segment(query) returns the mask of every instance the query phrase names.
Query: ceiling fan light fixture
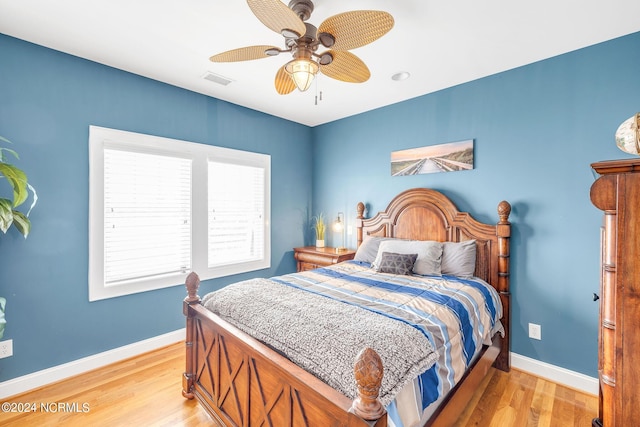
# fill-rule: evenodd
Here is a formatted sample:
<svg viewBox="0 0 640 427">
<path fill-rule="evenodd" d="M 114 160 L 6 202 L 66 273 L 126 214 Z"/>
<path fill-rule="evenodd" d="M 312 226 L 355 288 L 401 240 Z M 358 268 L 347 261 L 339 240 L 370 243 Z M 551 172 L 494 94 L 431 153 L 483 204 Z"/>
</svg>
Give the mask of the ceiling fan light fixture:
<svg viewBox="0 0 640 427">
<path fill-rule="evenodd" d="M 293 57 L 291 61 L 279 67 L 274 80 L 275 91 L 281 95 L 288 94 L 294 91 L 296 86 L 301 93 L 309 89 L 318 71 L 322 70 L 323 75 L 336 80 L 349 83 L 364 83 L 371 77 L 371 72 L 362 60 L 349 51 L 369 44 L 383 36 L 394 27 L 394 19 L 388 12 L 373 10 L 357 10 L 341 13 L 328 17 L 317 27 L 307 21 L 314 9 L 313 0 L 289 0 L 288 6 L 281 0 L 246 0 L 255 17 L 269 29 L 284 36 L 285 49 L 266 45 L 257 45 L 234 49 L 214 55 L 209 59 L 214 62 L 236 62 L 267 58 L 286 52 L 290 53 Z M 330 51 L 319 54 L 315 53 L 321 45 Z M 402 74 L 393 79 L 403 79 Z"/>
<path fill-rule="evenodd" d="M 318 64 L 314 61 L 304 58 L 299 58 L 288 62 L 285 66 L 285 70 L 292 78 L 297 88 L 302 92 L 306 91 L 311 85 L 315 76 L 319 69 Z"/>
</svg>

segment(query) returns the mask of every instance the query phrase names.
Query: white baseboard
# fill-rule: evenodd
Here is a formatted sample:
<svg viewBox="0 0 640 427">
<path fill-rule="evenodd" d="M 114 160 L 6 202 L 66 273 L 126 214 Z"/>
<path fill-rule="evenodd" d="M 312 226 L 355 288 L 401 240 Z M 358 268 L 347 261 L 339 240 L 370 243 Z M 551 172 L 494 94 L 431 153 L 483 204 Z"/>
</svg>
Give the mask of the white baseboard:
<svg viewBox="0 0 640 427">
<path fill-rule="evenodd" d="M 186 332 L 185 328 L 90 356 L 0 383 L 0 399 L 19 394 L 34 389 L 107 365 L 184 340 Z M 598 395 L 598 379 L 511 352 L 511 361 L 512 367 L 592 395 Z"/>
<path fill-rule="evenodd" d="M 127 345 L 70 362 L 6 381 L 0 383 L 0 399 L 19 394 L 34 389 L 104 366 L 147 352 L 184 340 L 186 328 L 178 330 Z"/>
<path fill-rule="evenodd" d="M 562 385 L 597 396 L 599 388 L 598 379 L 573 371 L 523 356 L 515 353 L 511 353 L 511 366 L 515 368 L 549 380 Z"/>
</svg>

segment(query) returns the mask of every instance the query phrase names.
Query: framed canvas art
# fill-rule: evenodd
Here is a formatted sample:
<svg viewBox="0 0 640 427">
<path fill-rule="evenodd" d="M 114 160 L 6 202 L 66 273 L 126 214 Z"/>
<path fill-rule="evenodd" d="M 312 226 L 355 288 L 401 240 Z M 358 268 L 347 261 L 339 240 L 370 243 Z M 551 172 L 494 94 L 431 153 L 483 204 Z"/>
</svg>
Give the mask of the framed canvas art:
<svg viewBox="0 0 640 427">
<path fill-rule="evenodd" d="M 396 151 L 391 153 L 391 176 L 397 176 L 469 170 L 474 168 L 474 140 L 461 141 Z"/>
</svg>

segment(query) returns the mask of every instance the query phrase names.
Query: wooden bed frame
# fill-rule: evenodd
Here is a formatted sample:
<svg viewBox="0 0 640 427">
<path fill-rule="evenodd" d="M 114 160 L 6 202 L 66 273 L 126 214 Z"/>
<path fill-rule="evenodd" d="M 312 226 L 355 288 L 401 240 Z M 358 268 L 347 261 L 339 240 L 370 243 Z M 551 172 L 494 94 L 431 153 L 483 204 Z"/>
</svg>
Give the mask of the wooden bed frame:
<svg viewBox="0 0 640 427">
<path fill-rule="evenodd" d="M 373 350 L 364 348 L 354 368 L 360 396 L 352 401 L 267 346 L 236 328 L 203 307 L 197 294 L 200 279 L 192 272 L 186 281 L 188 295 L 183 304 L 183 311 L 186 317 L 186 368 L 183 378 L 183 397 L 197 399 L 220 426 L 310 426 L 383 427 L 387 425 L 385 412 L 377 398 L 383 371 L 380 359 Z M 467 213 L 460 212 L 448 198 L 435 190 L 419 188 L 402 192 L 391 201 L 386 210 L 369 219 L 364 218 L 365 204 L 358 203 L 357 240 L 358 247 L 367 235 L 410 239 L 460 242 L 475 239 L 477 245 L 476 274 L 498 290 L 503 306 L 504 339 L 497 334 L 492 345 L 483 347 L 481 353 L 460 382 L 444 400 L 425 425 L 430 426 L 444 426 L 453 424 L 491 367 L 507 371 L 510 367 L 509 349 L 510 297 L 509 284 L 510 230 L 509 215 L 512 207 L 504 200 L 498 206 L 499 222 L 495 225 L 479 223 Z"/>
</svg>

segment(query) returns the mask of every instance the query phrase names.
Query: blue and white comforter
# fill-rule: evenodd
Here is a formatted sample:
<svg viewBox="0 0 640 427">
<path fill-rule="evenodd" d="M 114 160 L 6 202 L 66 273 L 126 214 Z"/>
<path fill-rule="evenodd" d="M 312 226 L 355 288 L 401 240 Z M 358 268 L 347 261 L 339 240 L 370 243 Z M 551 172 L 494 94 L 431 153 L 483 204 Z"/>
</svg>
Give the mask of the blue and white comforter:
<svg viewBox="0 0 640 427">
<path fill-rule="evenodd" d="M 398 427 L 411 424 L 430 405 L 453 388 L 484 344 L 489 344 L 494 334 L 503 331 L 500 321 L 502 310 L 498 292 L 479 278 L 464 279 L 452 276 L 409 276 L 378 273 L 366 263 L 350 261 L 327 267 L 267 279 L 278 285 L 302 290 L 380 315 L 409 325 L 429 340 L 433 349 L 435 363 L 426 365 L 427 369 L 419 374 L 409 386 L 413 398 L 393 401 L 387 405 L 391 425 Z M 203 305 L 219 313 L 220 308 L 211 307 L 215 292 L 203 297 Z M 412 400 L 416 408 L 403 408 L 407 400 Z M 263 279 L 259 279 L 265 294 L 270 293 Z M 268 336 L 262 336 L 258 338 L 270 345 Z M 277 301 L 273 301 L 273 309 L 278 311 Z M 305 307 L 310 311 L 314 307 Z"/>
</svg>

